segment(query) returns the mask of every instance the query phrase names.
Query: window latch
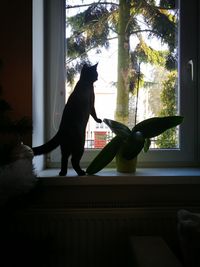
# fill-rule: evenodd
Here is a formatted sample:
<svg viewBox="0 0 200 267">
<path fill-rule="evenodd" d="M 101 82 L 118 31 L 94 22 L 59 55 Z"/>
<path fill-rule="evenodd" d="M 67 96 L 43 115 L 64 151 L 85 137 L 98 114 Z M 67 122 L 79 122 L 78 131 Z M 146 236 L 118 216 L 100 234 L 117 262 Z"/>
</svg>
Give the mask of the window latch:
<svg viewBox="0 0 200 267">
<path fill-rule="evenodd" d="M 193 81 L 194 79 L 194 66 L 193 61 L 191 58 L 188 62 L 188 64 L 190 67 L 191 80 Z"/>
</svg>

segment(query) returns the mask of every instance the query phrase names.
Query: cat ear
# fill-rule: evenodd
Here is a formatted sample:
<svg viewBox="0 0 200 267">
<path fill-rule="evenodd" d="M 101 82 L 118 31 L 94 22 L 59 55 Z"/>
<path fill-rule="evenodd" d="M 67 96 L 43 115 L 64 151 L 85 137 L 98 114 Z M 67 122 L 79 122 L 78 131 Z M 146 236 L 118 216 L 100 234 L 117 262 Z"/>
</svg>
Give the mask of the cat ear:
<svg viewBox="0 0 200 267">
<path fill-rule="evenodd" d="M 88 67 L 89 66 L 85 63 L 82 68 L 83 69 L 87 69 Z"/>
<path fill-rule="evenodd" d="M 91 67 L 91 68 L 96 70 L 98 65 L 98 63 L 92 66 Z"/>
</svg>

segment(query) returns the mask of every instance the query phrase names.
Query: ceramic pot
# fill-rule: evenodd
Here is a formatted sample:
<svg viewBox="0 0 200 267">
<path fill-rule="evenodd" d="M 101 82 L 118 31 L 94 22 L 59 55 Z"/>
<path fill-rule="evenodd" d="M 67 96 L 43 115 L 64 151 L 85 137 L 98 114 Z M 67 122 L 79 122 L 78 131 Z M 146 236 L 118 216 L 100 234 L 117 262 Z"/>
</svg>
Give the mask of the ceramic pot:
<svg viewBox="0 0 200 267">
<path fill-rule="evenodd" d="M 135 173 L 136 171 L 137 161 L 137 157 L 134 158 L 130 160 L 127 160 L 122 157 L 120 153 L 117 153 L 116 158 L 116 167 L 118 172 L 125 173 Z"/>
</svg>

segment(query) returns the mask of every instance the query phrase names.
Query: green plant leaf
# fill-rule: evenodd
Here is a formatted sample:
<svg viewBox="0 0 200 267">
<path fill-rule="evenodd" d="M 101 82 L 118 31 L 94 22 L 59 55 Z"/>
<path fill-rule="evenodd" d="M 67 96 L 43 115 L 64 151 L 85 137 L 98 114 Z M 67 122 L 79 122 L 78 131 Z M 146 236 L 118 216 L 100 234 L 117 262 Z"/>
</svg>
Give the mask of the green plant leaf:
<svg viewBox="0 0 200 267">
<path fill-rule="evenodd" d="M 90 174 L 94 174 L 98 172 L 102 169 L 109 163 L 110 163 L 115 156 L 120 147 L 122 143 L 122 138 L 118 136 L 115 136 L 100 152 L 94 159 L 87 168 L 86 173 Z"/>
<path fill-rule="evenodd" d="M 126 137 L 130 136 L 131 132 L 131 130 L 125 125 L 119 122 L 112 120 L 108 119 L 104 119 L 103 122 L 117 135 L 122 137 Z"/>
<path fill-rule="evenodd" d="M 144 137 L 145 138 L 151 138 L 159 135 L 165 131 L 178 125 L 182 123 L 183 121 L 183 117 L 181 116 L 168 116 L 166 117 L 156 117 L 145 120 L 137 124 L 132 130 L 134 132 L 141 131 Z"/>
<path fill-rule="evenodd" d="M 148 152 L 149 149 L 151 144 L 151 139 L 147 138 L 146 137 L 144 144 L 144 151 L 145 153 Z"/>
<path fill-rule="evenodd" d="M 130 160 L 136 157 L 140 152 L 144 146 L 145 139 L 144 138 L 141 132 L 137 131 L 139 132 L 133 132 L 127 139 L 123 144 L 120 149 L 120 152 L 119 152 L 122 156 L 124 158 L 127 160 Z"/>
</svg>

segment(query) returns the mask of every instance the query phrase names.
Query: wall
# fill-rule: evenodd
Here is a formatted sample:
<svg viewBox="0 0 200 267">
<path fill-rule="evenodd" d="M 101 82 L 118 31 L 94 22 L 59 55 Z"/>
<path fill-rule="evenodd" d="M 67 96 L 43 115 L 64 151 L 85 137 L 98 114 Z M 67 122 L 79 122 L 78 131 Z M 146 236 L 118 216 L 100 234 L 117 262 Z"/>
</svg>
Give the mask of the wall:
<svg viewBox="0 0 200 267">
<path fill-rule="evenodd" d="M 2 1 L 0 11 L 0 58 L 3 63 L 3 68 L 1 72 L 1 78 L 0 83 L 3 90 L 2 97 L 10 104 L 13 109 L 13 119 L 18 119 L 24 116 L 28 116 L 31 117 L 32 113 L 32 0 L 20 0 L 16 1 Z M 26 143 L 31 144 L 31 133 L 27 138 Z"/>
<path fill-rule="evenodd" d="M 1 252 L 6 250 L 5 242 L 9 248 L 8 253 L 13 255 L 12 250 L 20 256 L 20 251 L 27 251 L 27 256 L 35 261 L 30 266 L 38 266 L 61 267 L 65 266 L 82 267 L 136 266 L 129 264 L 131 260 L 130 250 L 130 237 L 141 235 L 154 235 L 162 237 L 176 255 L 181 258 L 177 227 L 177 211 L 183 208 L 191 211 L 200 212 L 200 186 L 199 177 L 161 177 L 165 182 L 160 182 L 160 177 L 124 176 L 124 181 L 118 177 L 88 176 L 83 178 L 77 177 L 69 177 L 65 179 L 57 177 L 45 178 L 40 178 L 35 188 L 29 193 L 8 202 L 6 216 L 2 216 L 0 223 L 0 234 L 3 245 Z M 26 260 L 23 265 L 21 261 L 21 267 L 28 265 Z M 6 257 L 12 261 L 12 257 Z M 37 261 L 40 256 L 39 264 Z M 1 226 L 2 222 L 6 224 Z"/>
</svg>

